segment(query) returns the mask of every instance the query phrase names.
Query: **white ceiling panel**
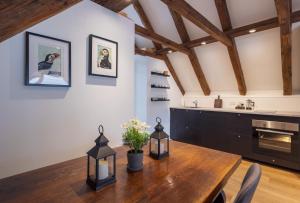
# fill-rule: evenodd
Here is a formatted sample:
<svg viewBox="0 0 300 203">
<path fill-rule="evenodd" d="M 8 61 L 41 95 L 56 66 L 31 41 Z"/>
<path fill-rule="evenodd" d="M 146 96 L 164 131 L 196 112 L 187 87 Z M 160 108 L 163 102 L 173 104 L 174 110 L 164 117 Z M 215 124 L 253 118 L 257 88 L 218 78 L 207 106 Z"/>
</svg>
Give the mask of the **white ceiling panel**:
<svg viewBox="0 0 300 203">
<path fill-rule="evenodd" d="M 152 41 L 138 35 L 136 35 L 135 38 L 135 42 L 138 48 L 153 48 L 154 46 L 152 42 Z"/>
<path fill-rule="evenodd" d="M 257 22 L 259 21 L 277 16 L 275 7 L 274 0 L 227 0 L 227 4 L 233 27 L 238 27 Z"/>
<path fill-rule="evenodd" d="M 131 20 L 133 20 L 134 23 L 144 27 L 142 22 L 139 16 L 132 5 L 131 5 L 127 7 L 122 11 L 126 13 Z"/>
<path fill-rule="evenodd" d="M 129 6 L 123 10 L 134 23 L 144 27 L 142 22 L 139 17 L 139 16 L 132 5 Z M 153 42 L 152 44 L 151 40 L 146 39 L 138 35 L 135 36 L 135 41 L 136 45 L 140 48 L 150 48 L 154 47 Z"/>
<path fill-rule="evenodd" d="M 168 55 L 171 62 L 183 87 L 186 92 L 198 92 L 202 94 L 203 94 L 203 92 L 198 81 L 196 76 L 193 70 L 190 62 L 187 56 L 184 54 L 177 52 Z"/>
<path fill-rule="evenodd" d="M 236 38 L 236 41 L 244 74 L 247 87 L 248 90 L 281 90 L 282 88 L 281 57 L 280 39 L 280 35 L 279 28 L 275 28 L 270 30 L 243 36 Z"/>
<path fill-rule="evenodd" d="M 176 42 L 181 43 L 181 41 L 174 23 L 171 15 L 167 6 L 159 0 L 150 0 L 152 1 L 146 0 L 140 0 L 140 2 L 145 11 L 145 12 L 148 17 L 155 32 L 167 38 Z"/>
<path fill-rule="evenodd" d="M 214 43 L 194 48 L 197 54 L 205 76 L 207 80 L 212 91 L 238 91 L 236 80 L 234 74 L 228 52 L 226 47 L 220 43 Z"/>
<path fill-rule="evenodd" d="M 219 18 L 214 1 L 212 0 L 187 0 L 186 2 L 188 3 L 213 24 L 220 29 L 221 29 L 221 26 Z M 191 39 L 196 39 L 202 37 L 209 35 L 208 34 L 194 24 L 188 20 L 184 18 L 184 22 L 188 31 L 189 35 Z"/>
</svg>

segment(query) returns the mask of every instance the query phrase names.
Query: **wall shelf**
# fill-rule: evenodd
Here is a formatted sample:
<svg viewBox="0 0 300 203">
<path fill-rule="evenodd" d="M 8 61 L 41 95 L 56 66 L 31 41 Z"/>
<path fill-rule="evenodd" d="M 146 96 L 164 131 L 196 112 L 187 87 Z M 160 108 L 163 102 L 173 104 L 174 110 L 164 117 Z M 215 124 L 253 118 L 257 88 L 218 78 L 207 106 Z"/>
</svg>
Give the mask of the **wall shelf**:
<svg viewBox="0 0 300 203">
<path fill-rule="evenodd" d="M 170 89 L 170 87 L 168 86 L 160 86 L 152 84 L 151 87 L 152 88 L 165 89 Z"/>
<path fill-rule="evenodd" d="M 165 101 L 169 101 L 171 100 L 166 98 L 152 97 L 151 100 L 153 102 Z"/>
<path fill-rule="evenodd" d="M 166 77 L 170 77 L 170 75 L 158 72 L 152 71 L 151 70 L 151 75 L 154 75 Z"/>
</svg>

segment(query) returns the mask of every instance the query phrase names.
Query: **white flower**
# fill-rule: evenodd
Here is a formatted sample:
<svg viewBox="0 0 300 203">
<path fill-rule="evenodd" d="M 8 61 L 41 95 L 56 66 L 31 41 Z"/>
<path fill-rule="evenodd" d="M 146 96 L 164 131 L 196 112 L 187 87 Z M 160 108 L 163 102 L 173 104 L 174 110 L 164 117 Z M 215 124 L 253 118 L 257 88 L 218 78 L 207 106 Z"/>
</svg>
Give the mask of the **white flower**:
<svg viewBox="0 0 300 203">
<path fill-rule="evenodd" d="M 150 126 L 145 123 L 146 122 L 141 122 L 140 120 L 136 119 L 130 119 L 129 121 L 121 125 L 121 126 L 126 132 L 129 129 L 134 129 L 140 133 L 145 133 Z"/>
</svg>

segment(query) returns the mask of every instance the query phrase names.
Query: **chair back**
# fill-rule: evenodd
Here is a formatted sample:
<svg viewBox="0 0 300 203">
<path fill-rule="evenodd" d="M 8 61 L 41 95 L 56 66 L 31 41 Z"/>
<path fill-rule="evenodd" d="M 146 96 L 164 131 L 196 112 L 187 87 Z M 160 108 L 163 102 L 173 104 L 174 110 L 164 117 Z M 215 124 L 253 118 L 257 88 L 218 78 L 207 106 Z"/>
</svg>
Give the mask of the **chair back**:
<svg viewBox="0 0 300 203">
<path fill-rule="evenodd" d="M 255 163 L 256 164 L 251 165 L 246 174 L 242 183 L 241 188 L 236 197 L 234 203 L 250 203 L 256 190 L 258 184 L 261 176 L 261 169 L 260 165 Z"/>
</svg>

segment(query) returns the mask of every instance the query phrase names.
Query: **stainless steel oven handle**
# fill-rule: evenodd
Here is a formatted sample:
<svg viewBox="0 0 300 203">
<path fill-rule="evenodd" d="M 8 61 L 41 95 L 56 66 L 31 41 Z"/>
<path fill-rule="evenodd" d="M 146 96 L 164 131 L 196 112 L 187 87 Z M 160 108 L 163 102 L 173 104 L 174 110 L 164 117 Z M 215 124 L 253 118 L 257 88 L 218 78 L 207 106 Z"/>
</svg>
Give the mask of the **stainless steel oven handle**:
<svg viewBox="0 0 300 203">
<path fill-rule="evenodd" d="M 295 134 L 293 133 L 285 132 L 281 131 L 277 131 L 271 130 L 261 129 L 257 128 L 256 131 L 265 132 L 273 133 L 280 134 L 288 135 L 292 136 Z"/>
</svg>

